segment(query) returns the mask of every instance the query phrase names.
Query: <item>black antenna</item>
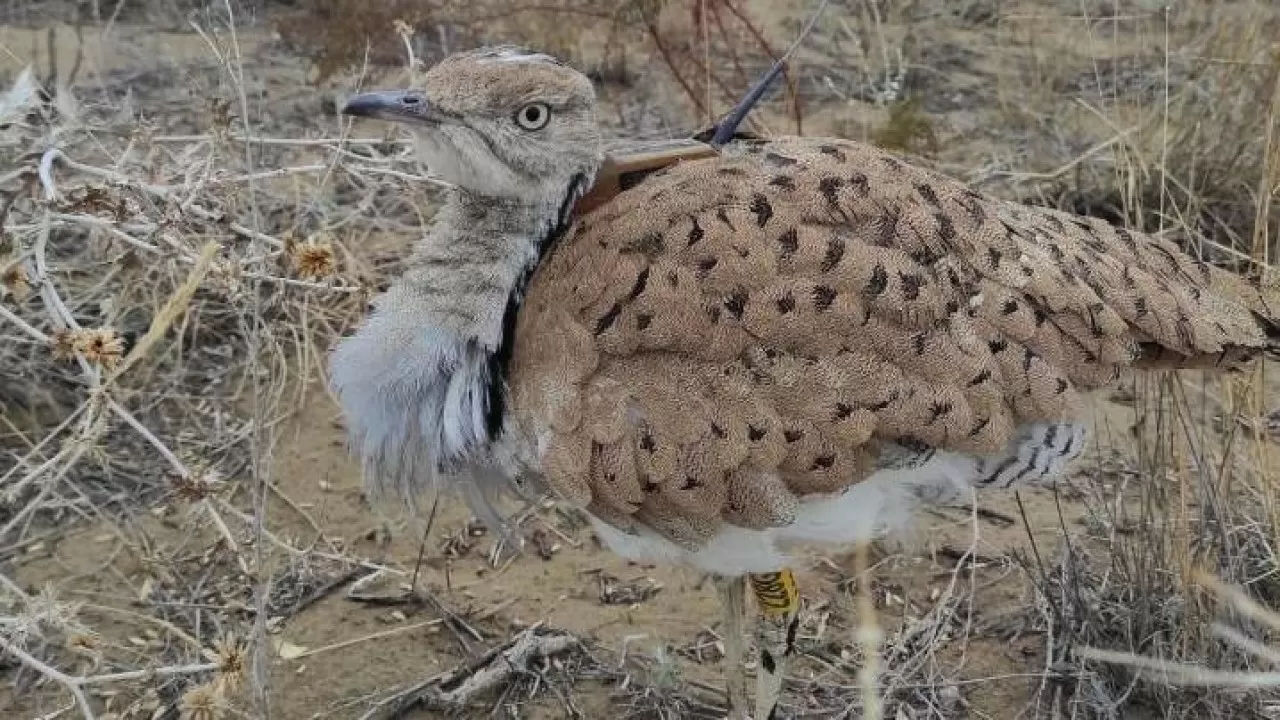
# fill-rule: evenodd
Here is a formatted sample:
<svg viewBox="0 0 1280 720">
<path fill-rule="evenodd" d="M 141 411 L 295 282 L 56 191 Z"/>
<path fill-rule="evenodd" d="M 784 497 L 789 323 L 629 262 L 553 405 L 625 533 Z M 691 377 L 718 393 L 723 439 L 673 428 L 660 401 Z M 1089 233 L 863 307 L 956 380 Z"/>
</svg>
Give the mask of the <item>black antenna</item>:
<svg viewBox="0 0 1280 720">
<path fill-rule="evenodd" d="M 739 126 L 753 109 L 770 85 L 781 72 L 786 63 L 811 31 L 829 3 L 829 0 L 823 0 L 819 6 L 811 16 L 799 35 L 791 45 L 766 73 L 763 77 L 754 84 L 747 94 L 716 126 L 709 144 L 718 148 L 733 138 Z"/>
</svg>

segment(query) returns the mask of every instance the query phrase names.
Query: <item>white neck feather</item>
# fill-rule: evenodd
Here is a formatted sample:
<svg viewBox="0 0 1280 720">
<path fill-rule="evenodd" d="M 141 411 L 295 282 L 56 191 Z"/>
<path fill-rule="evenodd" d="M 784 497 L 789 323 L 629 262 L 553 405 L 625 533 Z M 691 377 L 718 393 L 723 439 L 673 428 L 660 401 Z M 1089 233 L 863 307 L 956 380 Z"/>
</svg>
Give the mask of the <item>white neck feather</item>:
<svg viewBox="0 0 1280 720">
<path fill-rule="evenodd" d="M 374 301 L 374 310 L 357 332 L 339 343 L 331 359 L 331 382 L 344 411 L 352 448 L 363 460 L 366 485 L 374 496 L 395 495 L 409 504 L 420 492 L 437 487 L 441 475 L 463 471 L 485 461 L 501 397 L 490 397 L 505 392 L 503 379 L 491 377 L 504 369 L 493 359 L 503 343 L 504 319 L 508 304 L 537 263 L 544 241 L 557 230 L 563 210 L 561 202 L 528 204 L 474 196 L 458 191 L 440 212 L 430 232 L 416 247 L 406 273 Z"/>
</svg>

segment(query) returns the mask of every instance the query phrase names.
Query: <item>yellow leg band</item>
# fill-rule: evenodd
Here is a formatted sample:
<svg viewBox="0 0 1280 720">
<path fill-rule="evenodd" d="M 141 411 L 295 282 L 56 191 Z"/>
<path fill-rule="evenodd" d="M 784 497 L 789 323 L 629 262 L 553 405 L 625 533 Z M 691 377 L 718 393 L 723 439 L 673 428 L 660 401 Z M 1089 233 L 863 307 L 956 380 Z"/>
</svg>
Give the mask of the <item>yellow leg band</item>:
<svg viewBox="0 0 1280 720">
<path fill-rule="evenodd" d="M 748 575 L 760 611 L 763 615 L 774 617 L 794 615 L 799 609 L 799 591 L 793 574 L 788 568 L 778 572 Z"/>
</svg>

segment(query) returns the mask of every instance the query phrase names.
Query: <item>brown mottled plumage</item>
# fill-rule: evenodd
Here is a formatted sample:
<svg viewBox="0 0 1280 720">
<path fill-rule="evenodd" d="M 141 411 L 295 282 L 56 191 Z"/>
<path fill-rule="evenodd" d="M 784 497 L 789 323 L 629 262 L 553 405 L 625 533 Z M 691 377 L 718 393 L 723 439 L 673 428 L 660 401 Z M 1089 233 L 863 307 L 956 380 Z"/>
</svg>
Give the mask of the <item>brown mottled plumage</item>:
<svg viewBox="0 0 1280 720">
<path fill-rule="evenodd" d="M 731 714 L 739 719 L 746 709 L 739 623 L 746 574 L 758 605 L 758 717 L 774 717 L 786 657 L 793 652 L 799 592 L 789 569 L 789 547 L 801 541 L 848 545 L 902 526 L 917 505 L 947 501 L 972 488 L 1028 486 L 1054 480 L 1083 450 L 1088 431 L 1078 416 L 1081 393 L 1111 383 L 1125 367 L 1236 367 L 1275 345 L 1280 308 L 1277 289 L 1194 260 L 1168 241 L 1077 216 L 995 200 L 867 145 L 834 139 L 738 139 L 716 153 L 687 142 L 607 158 L 599 134 L 593 90 L 584 76 L 549 57 L 513 48 L 490 48 L 454 55 L 425 74 L 421 88 L 357 96 L 344 112 L 407 123 L 430 170 L 455 186 L 399 279 L 380 297 L 365 324 L 336 348 L 330 373 L 371 490 L 405 496 L 444 485 L 466 489 L 477 510 L 489 511 L 485 489 L 542 489 L 582 508 L 609 547 L 630 559 L 682 563 L 715 575 L 725 611 Z"/>
<path fill-rule="evenodd" d="M 867 145 L 842 140 L 790 138 L 741 144 L 724 157 L 684 162 L 663 170 L 578 221 L 533 276 L 517 328 L 511 388 L 516 420 L 555 428 L 544 462 L 549 483 L 560 494 L 623 528 L 642 522 L 685 547 L 697 547 L 726 522 L 757 527 L 786 525 L 800 496 L 839 491 L 873 473 L 882 442 L 906 440 L 975 456 L 999 452 L 1021 424 L 1070 418 L 1079 407 L 1079 393 L 1109 383 L 1124 367 L 1153 358 L 1163 366 L 1239 364 L 1268 343 L 1260 321 L 1277 322 L 1280 299 L 1242 278 L 1186 256 L 1172 242 L 1065 213 L 995 200 Z"/>
</svg>

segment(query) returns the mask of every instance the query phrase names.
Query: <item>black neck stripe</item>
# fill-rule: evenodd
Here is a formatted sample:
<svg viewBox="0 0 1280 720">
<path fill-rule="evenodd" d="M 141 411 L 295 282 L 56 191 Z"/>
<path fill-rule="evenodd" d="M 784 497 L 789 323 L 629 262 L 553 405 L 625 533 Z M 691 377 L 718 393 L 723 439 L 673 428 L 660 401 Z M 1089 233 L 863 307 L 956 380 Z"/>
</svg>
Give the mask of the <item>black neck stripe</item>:
<svg viewBox="0 0 1280 720">
<path fill-rule="evenodd" d="M 555 225 L 547 229 L 545 235 L 539 240 L 537 258 L 521 274 L 511 291 L 503 314 L 501 338 L 498 348 L 488 356 L 488 385 L 486 389 L 486 429 L 490 443 L 496 441 L 502 434 L 506 410 L 506 389 L 510 363 L 514 349 L 517 319 L 526 288 L 533 274 L 544 258 L 548 256 L 567 229 L 571 220 L 570 215 L 577 199 L 586 189 L 586 175 L 580 173 L 573 178 L 558 211 Z"/>
</svg>

